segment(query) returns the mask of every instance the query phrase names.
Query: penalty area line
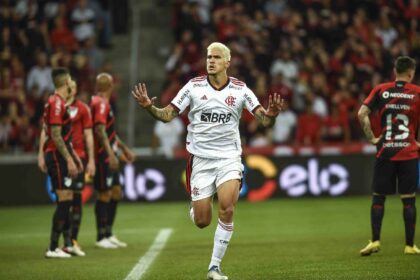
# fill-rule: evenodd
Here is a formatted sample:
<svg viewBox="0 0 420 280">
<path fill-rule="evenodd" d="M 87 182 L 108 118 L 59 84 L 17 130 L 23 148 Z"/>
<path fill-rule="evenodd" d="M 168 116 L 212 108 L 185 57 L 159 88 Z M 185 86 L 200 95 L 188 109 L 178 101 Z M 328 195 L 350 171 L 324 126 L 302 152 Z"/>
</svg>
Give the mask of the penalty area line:
<svg viewBox="0 0 420 280">
<path fill-rule="evenodd" d="M 166 243 L 173 231 L 170 227 L 165 229 L 161 229 L 155 239 L 153 243 L 149 248 L 145 255 L 140 258 L 138 262 L 124 280 L 139 280 L 145 273 L 151 265 L 155 259 L 163 249 L 165 247 Z"/>
</svg>

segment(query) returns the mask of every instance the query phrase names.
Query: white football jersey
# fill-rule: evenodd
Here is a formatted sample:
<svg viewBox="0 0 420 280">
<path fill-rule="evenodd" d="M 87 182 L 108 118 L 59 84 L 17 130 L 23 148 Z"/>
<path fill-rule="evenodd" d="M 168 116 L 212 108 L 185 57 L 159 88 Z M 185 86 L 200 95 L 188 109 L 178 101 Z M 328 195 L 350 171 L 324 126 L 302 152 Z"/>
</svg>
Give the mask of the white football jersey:
<svg viewBox="0 0 420 280">
<path fill-rule="evenodd" d="M 178 93 L 171 103 L 181 114 L 189 105 L 190 109 L 188 116 L 190 123 L 187 128 L 188 132 L 186 142 L 186 147 L 189 152 L 196 156 L 206 158 L 229 158 L 240 156 L 242 152 L 239 130 L 239 123 L 243 108 L 245 108 L 252 113 L 260 104 L 254 93 L 242 82 L 234 78 L 230 77 L 226 85 L 218 90 L 213 87 L 209 82 L 207 76 L 202 76 L 190 80 Z"/>
</svg>

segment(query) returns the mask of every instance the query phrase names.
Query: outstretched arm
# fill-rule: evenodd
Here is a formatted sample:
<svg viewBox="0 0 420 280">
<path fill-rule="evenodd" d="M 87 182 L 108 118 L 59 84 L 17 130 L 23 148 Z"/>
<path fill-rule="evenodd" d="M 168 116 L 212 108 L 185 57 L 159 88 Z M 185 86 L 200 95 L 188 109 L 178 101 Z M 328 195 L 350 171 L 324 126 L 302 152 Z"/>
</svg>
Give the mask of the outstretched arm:
<svg viewBox="0 0 420 280">
<path fill-rule="evenodd" d="M 259 122 L 259 123 L 265 127 L 271 127 L 275 124 L 275 119 L 279 113 L 280 113 L 283 108 L 285 101 L 281 97 L 279 94 L 274 93 L 274 94 L 269 96 L 269 103 L 267 109 L 265 109 L 261 106 L 256 110 L 254 115 Z"/>
<path fill-rule="evenodd" d="M 372 130 L 371 125 L 369 118 L 369 113 L 370 115 L 371 111 L 369 107 L 365 105 L 362 105 L 359 110 L 358 113 L 358 118 L 361 126 L 366 137 L 371 144 L 376 145 L 379 141 L 382 136 L 378 137 L 375 137 Z"/>
<path fill-rule="evenodd" d="M 137 102 L 140 106 L 148 111 L 154 118 L 163 122 L 168 122 L 175 118 L 179 114 L 171 104 L 163 108 L 158 108 L 153 105 L 156 97 L 149 98 L 147 91 L 146 84 L 142 83 L 137 84 L 132 92 L 133 97 L 135 98 Z"/>
</svg>

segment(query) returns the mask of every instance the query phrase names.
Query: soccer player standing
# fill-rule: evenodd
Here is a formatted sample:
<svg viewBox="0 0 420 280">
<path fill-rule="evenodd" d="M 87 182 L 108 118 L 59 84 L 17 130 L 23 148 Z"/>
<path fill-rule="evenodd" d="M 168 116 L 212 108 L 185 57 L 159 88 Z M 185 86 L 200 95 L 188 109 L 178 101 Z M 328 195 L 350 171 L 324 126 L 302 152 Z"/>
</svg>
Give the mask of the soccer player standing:
<svg viewBox="0 0 420 280">
<path fill-rule="evenodd" d="M 93 178 L 95 171 L 94 150 L 93 146 L 92 123 L 91 115 L 89 107 L 80 100 L 75 99 L 77 91 L 77 85 L 73 79 L 70 83 L 71 93 L 69 100 L 66 101 L 66 107 L 70 117 L 72 130 L 71 137 L 72 147 L 86 168 L 87 175 Z M 84 178 L 86 173 L 82 172 L 74 179 L 72 186 L 73 196 L 70 219 L 65 224 L 63 229 L 64 243 L 63 251 L 78 256 L 85 256 L 78 243 L 78 235 L 81 222 L 82 212 L 82 202 L 81 193 L 85 185 Z M 38 156 L 38 165 L 42 171 L 46 171 L 46 167 L 44 158 L 45 156 L 43 147 L 45 144 L 45 130 L 42 130 L 40 140 L 40 146 Z"/>
<path fill-rule="evenodd" d="M 112 233 L 112 227 L 116 216 L 117 204 L 122 196 L 122 190 L 119 181 L 119 160 L 117 157 L 117 151 L 122 150 L 124 157 L 131 163 L 134 159 L 134 155 L 126 145 L 121 140 L 117 135 L 115 127 L 115 117 L 109 103 L 113 91 L 114 85 L 112 76 L 107 73 L 100 73 L 96 79 L 96 86 L 97 94 L 93 96 L 90 105 L 92 114 L 94 129 L 96 172 L 94 179 L 94 185 L 98 194 L 95 209 L 97 228 L 97 239 L 96 246 L 101 248 L 110 249 L 127 246 L 127 244 L 119 240 Z"/>
<path fill-rule="evenodd" d="M 416 219 L 415 192 L 419 176 L 418 163 L 420 143 L 416 139 L 418 131 L 418 123 L 420 115 L 420 87 L 411 83 L 415 73 L 416 63 L 411 57 L 401 56 L 396 59 L 394 66 L 395 81 L 377 85 L 365 100 L 358 113 L 359 121 L 368 140 L 377 147 L 377 151 L 373 179 L 373 198 L 371 208 L 371 217 L 372 239 L 367 246 L 360 251 L 361 256 L 368 256 L 380 250 L 380 234 L 384 211 L 384 207 L 386 195 L 395 194 L 398 181 L 398 189 L 403 205 L 403 215 L 405 226 L 405 234 L 406 244 L 404 254 L 420 254 L 420 250 L 414 245 L 414 238 Z M 379 113 L 382 134 L 377 137 L 373 134 L 369 116 L 374 110 Z"/>
<path fill-rule="evenodd" d="M 212 203 L 213 195 L 217 193 L 219 204 L 219 217 L 214 239 L 213 251 L 207 274 L 207 279 L 229 279 L 221 271 L 220 264 L 233 233 L 233 217 L 234 209 L 239 197 L 240 184 L 243 174 L 243 166 L 241 162 L 241 156 L 242 152 L 239 131 L 239 121 L 244 107 L 253 114 L 262 125 L 267 127 L 273 125 L 276 117 L 282 109 L 283 101 L 278 94 L 270 95 L 268 108 L 264 109 L 260 104 L 254 93 L 242 82 L 227 75 L 227 70 L 230 64 L 230 49 L 223 44 L 216 42 L 209 45 L 207 49 L 207 76 L 203 76 L 192 79 L 181 89 L 169 105 L 163 108 L 158 108 L 153 105 L 156 97 L 149 98 L 145 84 L 138 84 L 132 93 L 140 106 L 148 111 L 154 118 L 168 123 L 190 106 L 188 131 L 186 143 L 187 149 L 191 155 L 186 167 L 187 189 L 191 196 L 192 204 L 190 215 L 197 227 L 202 228 L 206 227 L 210 224 L 212 216 Z"/>
<path fill-rule="evenodd" d="M 57 203 L 56 210 L 53 217 L 53 222 L 49 248 L 45 255 L 48 258 L 66 258 L 71 256 L 61 250 L 58 246 L 59 238 L 65 226 L 68 222 L 73 196 L 72 188 L 73 180 L 82 169 L 81 161 L 74 152 L 71 143 L 71 121 L 65 105 L 71 94 L 71 78 L 67 69 L 63 68 L 55 68 L 52 72 L 52 77 L 55 88 L 55 93 L 49 97 L 44 109 L 44 119 L 45 141 L 44 147 L 46 170 L 51 178 L 53 189 L 57 196 Z"/>
<path fill-rule="evenodd" d="M 92 127 L 92 119 L 90 109 L 85 103 L 75 98 L 77 91 L 77 85 L 75 81 L 71 81 L 71 88 L 72 92 L 69 102 L 68 110 L 72 124 L 72 142 L 74 150 L 84 164 L 87 176 L 93 178 L 95 174 L 95 168 L 94 149 Z M 85 254 L 81 249 L 78 243 L 78 235 L 80 227 L 82 215 L 82 195 L 81 193 L 85 184 L 85 173 L 81 172 L 75 180 L 73 195 L 73 201 L 71 211 L 71 222 L 70 226 L 71 230 L 69 238 L 65 239 L 65 251 L 80 256 L 84 256 Z"/>
</svg>

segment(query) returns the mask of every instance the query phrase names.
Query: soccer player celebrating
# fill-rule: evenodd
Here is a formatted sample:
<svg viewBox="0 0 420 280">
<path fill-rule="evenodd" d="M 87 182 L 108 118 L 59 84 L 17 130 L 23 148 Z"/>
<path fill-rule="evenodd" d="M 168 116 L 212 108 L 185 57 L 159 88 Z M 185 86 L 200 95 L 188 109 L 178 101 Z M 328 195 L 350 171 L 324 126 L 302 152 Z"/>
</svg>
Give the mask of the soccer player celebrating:
<svg viewBox="0 0 420 280">
<path fill-rule="evenodd" d="M 418 183 L 419 172 L 418 167 L 419 149 L 420 145 L 416 138 L 420 113 L 420 87 L 411 83 L 415 73 L 416 63 L 412 58 L 405 56 L 397 57 L 394 65 L 395 81 L 386 83 L 380 84 L 373 89 L 365 100 L 358 113 L 359 121 L 368 140 L 377 147 L 376 159 L 374 168 L 373 187 L 373 198 L 371 208 L 371 217 L 372 239 L 367 246 L 360 251 L 361 256 L 368 256 L 380 250 L 380 234 L 384 211 L 384 207 L 386 195 L 395 194 L 398 181 L 398 189 L 403 205 L 403 214 L 405 226 L 405 234 L 406 244 L 404 254 L 420 254 L 420 250 L 414 245 L 414 239 L 416 220 L 415 191 Z M 378 112 L 381 125 L 381 135 L 377 136 L 373 134 L 369 116 L 374 111 Z"/>
<path fill-rule="evenodd" d="M 55 88 L 55 93 L 49 97 L 44 109 L 44 116 L 45 144 L 43 145 L 45 156 L 45 166 L 41 166 L 43 170 L 48 172 L 52 182 L 52 186 L 57 196 L 57 206 L 53 218 L 53 222 L 49 248 L 45 255 L 48 258 L 69 258 L 71 255 L 64 252 L 58 247 L 59 238 L 64 229 L 65 225 L 68 221 L 73 197 L 72 187 L 74 179 L 83 168 L 80 160 L 74 152 L 70 142 L 71 134 L 71 121 L 65 105 L 71 95 L 71 78 L 67 69 L 63 68 L 55 68 L 52 72 L 52 77 Z"/>
<path fill-rule="evenodd" d="M 119 240 L 112 233 L 112 228 L 116 214 L 117 204 L 122 196 L 122 190 L 120 185 L 118 172 L 119 168 L 119 160 L 116 153 L 121 149 L 125 159 L 129 162 L 134 161 L 134 155 L 130 150 L 119 138 L 116 133 L 115 124 L 115 118 L 109 103 L 110 98 L 113 91 L 114 85 L 112 76 L 107 73 L 100 73 L 96 79 L 96 85 L 97 95 L 93 96 L 91 102 L 91 108 L 94 127 L 95 150 L 96 164 L 96 173 L 94 179 L 94 186 L 98 193 L 95 209 L 97 228 L 97 239 L 96 246 L 101 248 L 110 249 L 121 247 L 127 247 L 127 244 Z"/>
<path fill-rule="evenodd" d="M 267 109 L 263 108 L 254 94 L 244 83 L 227 75 L 227 70 L 230 64 L 230 49 L 223 44 L 216 42 L 209 45 L 207 49 L 207 76 L 203 76 L 192 79 L 181 89 L 169 105 L 163 108 L 158 108 L 153 105 L 156 97 L 149 98 L 145 84 L 137 84 L 132 93 L 140 106 L 148 111 L 154 118 L 165 122 L 169 122 L 188 107 L 190 107 L 188 132 L 186 146 L 191 155 L 186 167 L 187 177 L 186 187 L 191 196 L 192 204 L 190 215 L 197 227 L 204 228 L 210 224 L 212 216 L 212 196 L 217 193 L 219 203 L 218 222 L 214 238 L 214 245 L 207 276 L 208 279 L 229 279 L 221 271 L 220 264 L 233 233 L 233 213 L 239 196 L 240 184 L 243 174 L 243 166 L 241 162 L 241 144 L 239 132 L 239 122 L 243 107 L 250 111 L 264 127 L 273 126 L 276 117 L 282 109 L 283 101 L 277 93 L 269 97 L 269 104 Z"/>
</svg>

